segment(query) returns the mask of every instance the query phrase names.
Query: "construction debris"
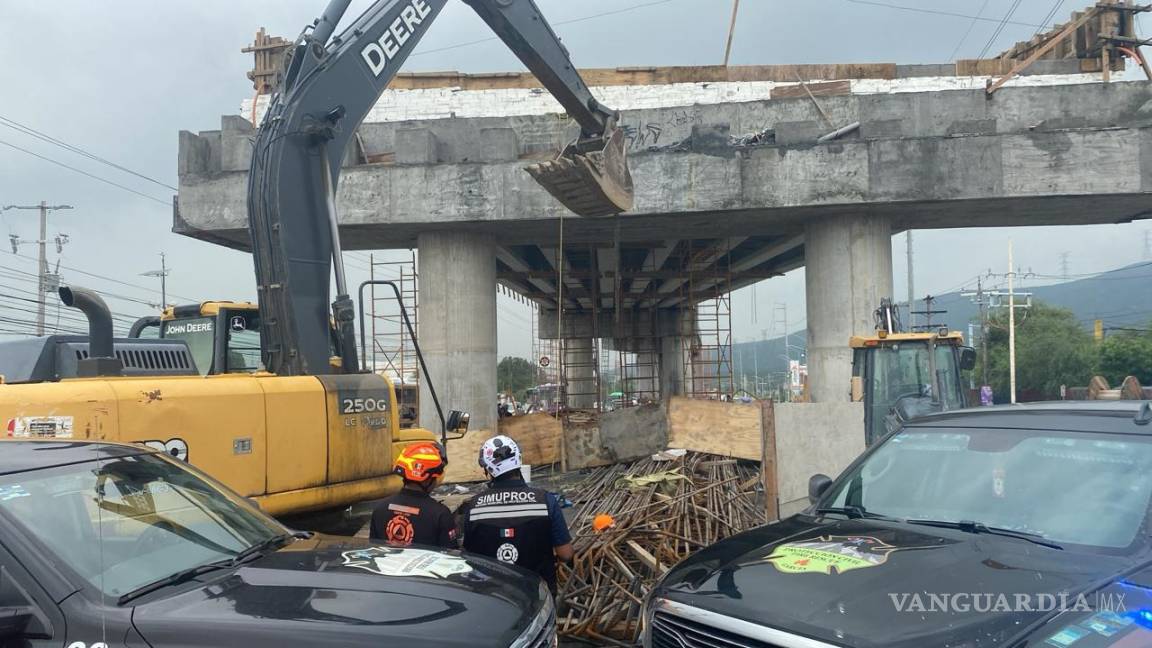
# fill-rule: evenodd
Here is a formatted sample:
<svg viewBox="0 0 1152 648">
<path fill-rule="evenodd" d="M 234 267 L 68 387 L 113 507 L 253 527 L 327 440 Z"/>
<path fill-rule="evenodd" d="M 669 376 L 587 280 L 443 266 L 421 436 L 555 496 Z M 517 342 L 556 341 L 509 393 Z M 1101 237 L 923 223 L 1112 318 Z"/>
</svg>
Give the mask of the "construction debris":
<svg viewBox="0 0 1152 648">
<path fill-rule="evenodd" d="M 576 556 L 573 565 L 560 567 L 558 628 L 562 635 L 622 646 L 634 646 L 640 627 L 640 607 L 655 581 L 686 556 L 719 540 L 766 523 L 759 463 L 691 452 L 670 461 L 647 458 L 631 464 L 608 466 L 594 470 L 584 482 L 566 490 L 578 502 L 571 521 Z"/>
</svg>

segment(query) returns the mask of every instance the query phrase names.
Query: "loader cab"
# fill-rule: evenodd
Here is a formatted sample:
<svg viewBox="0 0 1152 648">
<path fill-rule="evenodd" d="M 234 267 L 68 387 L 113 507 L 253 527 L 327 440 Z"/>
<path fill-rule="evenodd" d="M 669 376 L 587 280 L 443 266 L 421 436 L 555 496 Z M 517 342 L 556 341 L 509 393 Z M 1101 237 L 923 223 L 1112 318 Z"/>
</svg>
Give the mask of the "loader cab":
<svg viewBox="0 0 1152 648">
<path fill-rule="evenodd" d="M 233 373 L 249 373 L 262 370 L 260 347 L 260 315 L 257 305 L 249 302 L 211 301 L 193 305 L 178 306 L 166 308 L 158 319 L 133 328 L 134 337 L 158 337 L 164 339 L 179 339 L 186 342 L 201 375 Z"/>
<path fill-rule="evenodd" d="M 906 417 L 962 408 L 968 405 L 968 392 L 962 380 L 962 372 L 972 368 L 975 358 L 974 349 L 964 346 L 962 333 L 953 331 L 941 330 L 936 332 L 908 333 L 887 333 L 879 330 L 875 335 L 852 337 L 850 343 L 853 354 L 852 400 L 864 403 L 866 444 L 871 445 L 887 433 L 889 420 L 896 416 Z"/>
</svg>

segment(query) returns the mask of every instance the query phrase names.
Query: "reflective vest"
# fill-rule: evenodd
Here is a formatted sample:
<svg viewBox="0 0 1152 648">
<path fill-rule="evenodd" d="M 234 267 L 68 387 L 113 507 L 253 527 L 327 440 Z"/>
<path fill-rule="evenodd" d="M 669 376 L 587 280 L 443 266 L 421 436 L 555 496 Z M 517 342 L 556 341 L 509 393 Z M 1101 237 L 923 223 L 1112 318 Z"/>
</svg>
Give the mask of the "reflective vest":
<svg viewBox="0 0 1152 648">
<path fill-rule="evenodd" d="M 547 492 L 526 486 L 508 488 L 491 488 L 472 499 L 466 507 L 464 549 L 537 572 L 555 590 L 556 574 Z"/>
</svg>

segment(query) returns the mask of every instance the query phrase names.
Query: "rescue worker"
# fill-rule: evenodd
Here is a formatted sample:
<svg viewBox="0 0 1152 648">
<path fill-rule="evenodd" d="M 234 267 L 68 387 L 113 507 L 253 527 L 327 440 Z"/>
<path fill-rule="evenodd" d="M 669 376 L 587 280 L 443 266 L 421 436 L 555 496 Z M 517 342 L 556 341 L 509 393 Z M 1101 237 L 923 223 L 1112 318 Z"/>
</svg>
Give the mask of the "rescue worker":
<svg viewBox="0 0 1152 648">
<path fill-rule="evenodd" d="M 569 530 L 556 497 L 551 493 L 528 486 L 523 479 L 521 471 L 522 460 L 519 448 L 513 439 L 500 435 L 487 440 L 481 447 L 478 460 L 491 479 L 487 489 L 461 506 L 460 513 L 464 533 L 463 548 L 468 551 L 487 556 L 534 571 L 542 577 L 555 594 L 556 588 L 556 560 L 571 562 L 574 553 Z"/>
<path fill-rule="evenodd" d="M 454 549 L 458 548 L 457 531 L 454 517 L 446 506 L 432 498 L 430 493 L 443 473 L 447 462 L 439 444 L 428 442 L 420 442 L 405 447 L 396 460 L 393 470 L 403 478 L 404 486 L 397 494 L 383 500 L 373 512 L 370 527 L 370 538 L 401 546 L 415 544 Z"/>
</svg>

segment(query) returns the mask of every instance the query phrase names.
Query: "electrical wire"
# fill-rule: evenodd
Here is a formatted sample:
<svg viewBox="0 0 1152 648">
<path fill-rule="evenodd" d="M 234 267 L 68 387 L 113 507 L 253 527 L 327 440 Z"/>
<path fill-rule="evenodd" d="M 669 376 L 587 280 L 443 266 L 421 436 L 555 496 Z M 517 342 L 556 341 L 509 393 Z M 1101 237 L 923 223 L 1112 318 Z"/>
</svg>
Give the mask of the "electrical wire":
<svg viewBox="0 0 1152 648">
<path fill-rule="evenodd" d="M 960 18 L 970 19 L 987 22 L 992 22 L 1001 23 L 1002 19 L 989 18 L 953 12 L 886 3 L 873 0 L 842 0 L 855 4 L 881 7 L 892 9 L 928 14 Z M 1006 24 L 1036 28 L 1040 26 L 1035 24 L 1017 21 L 1002 21 Z"/>
<path fill-rule="evenodd" d="M 1036 31 L 1033 35 L 1033 37 L 1038 36 L 1049 25 L 1060 8 L 1065 4 L 1066 0 L 1055 0 L 1055 1 L 1052 7 L 1041 22 L 1042 27 L 1038 27 Z"/>
<path fill-rule="evenodd" d="M 955 60 L 955 58 L 963 44 L 971 33 L 975 25 L 979 20 L 991 0 L 984 0 L 984 1 L 976 15 L 969 24 L 968 27 L 960 39 L 957 43 L 949 57 L 945 60 L 951 61 Z"/>
<path fill-rule="evenodd" d="M 64 168 L 101 182 L 121 189 L 136 195 L 161 204 L 171 208 L 171 202 L 157 198 L 96 175 L 34 152 L 1 139 L 0 140 L 0 145 L 3 145 Z"/>
<path fill-rule="evenodd" d="M 649 7 L 666 4 L 677 0 L 655 0 L 655 1 L 638 4 L 618 9 L 582 17 L 561 21 L 550 22 L 554 26 L 560 26 L 573 24 L 607 16 L 615 15 Z M 496 36 L 430 49 L 415 51 L 408 58 L 434 53 L 452 50 L 493 41 L 500 39 Z"/>
<path fill-rule="evenodd" d="M 56 138 L 4 116 L 0 116 L 0 126 L 4 126 L 93 160 L 157 185 L 178 192 L 178 188 L 132 170 Z"/>
<path fill-rule="evenodd" d="M 1013 3 L 1006 14 L 992 34 L 977 58 L 983 60 L 988 52 L 1002 33 L 1005 27 L 1017 10 L 1022 0 L 1013 0 Z"/>
</svg>

